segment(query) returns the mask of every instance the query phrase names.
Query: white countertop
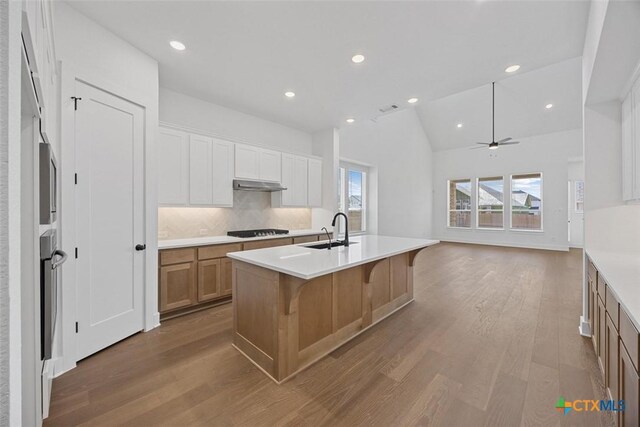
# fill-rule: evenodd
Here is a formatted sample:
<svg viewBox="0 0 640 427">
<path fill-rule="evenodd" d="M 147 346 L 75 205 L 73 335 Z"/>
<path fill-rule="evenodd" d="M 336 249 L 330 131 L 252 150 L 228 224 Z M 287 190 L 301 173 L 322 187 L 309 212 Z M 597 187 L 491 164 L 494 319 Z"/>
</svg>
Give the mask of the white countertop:
<svg viewBox="0 0 640 427">
<path fill-rule="evenodd" d="M 228 253 L 227 256 L 233 259 L 245 262 L 307 280 L 337 271 L 366 263 L 439 243 L 439 241 L 435 240 L 370 235 L 350 237 L 350 247 L 335 247 L 330 250 L 324 249 L 314 249 L 306 247 L 310 244 L 284 246 L 246 251 Z"/>
<path fill-rule="evenodd" d="M 168 249 L 198 246 L 232 243 L 238 243 L 259 240 L 263 240 L 292 237 L 297 237 L 309 235 L 324 234 L 324 231 L 308 229 L 306 230 L 290 230 L 288 234 L 280 235 L 275 235 L 247 238 L 242 238 L 227 236 L 211 236 L 195 238 L 191 238 L 167 240 L 158 240 L 158 249 Z M 328 231 L 332 234 L 332 229 Z"/>
<path fill-rule="evenodd" d="M 612 252 L 591 249 L 586 251 L 589 257 L 597 269 L 600 275 L 602 275 L 624 309 L 634 323 L 637 329 L 640 330 L 640 253 L 627 252 L 623 253 L 619 252 Z"/>
</svg>

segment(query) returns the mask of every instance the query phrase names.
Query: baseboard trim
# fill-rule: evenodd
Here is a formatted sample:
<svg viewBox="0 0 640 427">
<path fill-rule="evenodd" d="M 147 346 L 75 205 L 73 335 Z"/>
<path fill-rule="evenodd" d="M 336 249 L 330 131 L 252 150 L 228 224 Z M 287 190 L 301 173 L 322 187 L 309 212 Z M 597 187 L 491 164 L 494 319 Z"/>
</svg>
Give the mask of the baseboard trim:
<svg viewBox="0 0 640 427">
<path fill-rule="evenodd" d="M 551 245 L 541 244 L 543 245 L 531 244 L 508 243 L 500 242 L 483 242 L 473 241 L 462 239 L 453 239 L 445 237 L 436 237 L 436 239 L 444 243 L 445 242 L 471 244 L 487 246 L 510 247 L 528 249 L 533 249 L 546 250 L 568 252 L 569 248 L 568 246 L 556 245 Z"/>
</svg>

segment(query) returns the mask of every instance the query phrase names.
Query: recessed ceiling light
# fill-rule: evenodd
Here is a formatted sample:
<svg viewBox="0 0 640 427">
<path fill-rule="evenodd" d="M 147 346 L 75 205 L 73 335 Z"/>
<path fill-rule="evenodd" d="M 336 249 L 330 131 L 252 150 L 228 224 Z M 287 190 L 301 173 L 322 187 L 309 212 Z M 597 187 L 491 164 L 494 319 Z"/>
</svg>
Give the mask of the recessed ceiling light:
<svg viewBox="0 0 640 427">
<path fill-rule="evenodd" d="M 550 104 L 546 104 L 545 107 L 547 109 L 551 109 L 553 106 L 553 104 L 549 103 Z"/>
<path fill-rule="evenodd" d="M 352 57 L 352 62 L 357 63 L 362 63 L 365 59 L 364 55 L 360 54 L 357 54 Z"/>
<path fill-rule="evenodd" d="M 407 102 L 412 104 L 417 102 L 418 100 L 419 99 L 414 97 L 409 99 L 408 100 Z"/>
<path fill-rule="evenodd" d="M 505 69 L 505 72 L 510 73 L 516 72 L 517 71 L 520 69 L 520 65 L 511 65 Z"/>
<path fill-rule="evenodd" d="M 457 126 L 457 128 L 462 128 L 463 126 L 463 124 L 462 123 L 458 123 Z"/>
<path fill-rule="evenodd" d="M 174 40 L 172 41 L 170 41 L 170 46 L 173 48 L 177 50 L 182 51 L 186 49 L 186 46 L 182 43 L 178 41 Z"/>
<path fill-rule="evenodd" d="M 291 91 L 287 91 L 286 93 L 285 91 L 285 96 L 289 98 L 291 98 L 295 97 L 295 93 Z"/>
<path fill-rule="evenodd" d="M 347 118 L 346 121 L 347 123 L 351 123 L 350 124 L 355 122 L 355 119 L 353 118 Z"/>
</svg>

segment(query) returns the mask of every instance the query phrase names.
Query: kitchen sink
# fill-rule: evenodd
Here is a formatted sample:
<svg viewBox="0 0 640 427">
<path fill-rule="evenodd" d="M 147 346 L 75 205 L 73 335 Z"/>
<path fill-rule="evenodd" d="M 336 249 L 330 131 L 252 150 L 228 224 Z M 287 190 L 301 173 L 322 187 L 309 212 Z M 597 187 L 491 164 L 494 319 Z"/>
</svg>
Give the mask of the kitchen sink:
<svg viewBox="0 0 640 427">
<path fill-rule="evenodd" d="M 328 243 L 324 243 L 306 246 L 305 247 L 316 249 L 328 249 L 329 247 L 329 243 L 327 242 Z M 330 243 L 330 247 L 344 246 L 344 242 L 340 241 L 333 241 Z M 357 244 L 357 242 L 350 242 L 350 246 L 351 245 Z"/>
</svg>

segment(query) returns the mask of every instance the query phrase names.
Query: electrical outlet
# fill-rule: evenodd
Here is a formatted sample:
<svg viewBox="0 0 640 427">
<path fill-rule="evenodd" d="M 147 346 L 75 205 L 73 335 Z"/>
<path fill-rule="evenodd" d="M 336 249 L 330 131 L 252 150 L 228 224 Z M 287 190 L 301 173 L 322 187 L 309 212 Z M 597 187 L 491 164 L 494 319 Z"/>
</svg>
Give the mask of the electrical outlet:
<svg viewBox="0 0 640 427">
<path fill-rule="evenodd" d="M 201 229 L 200 228 L 199 233 L 201 236 L 205 236 L 208 235 L 208 229 Z"/>
</svg>

